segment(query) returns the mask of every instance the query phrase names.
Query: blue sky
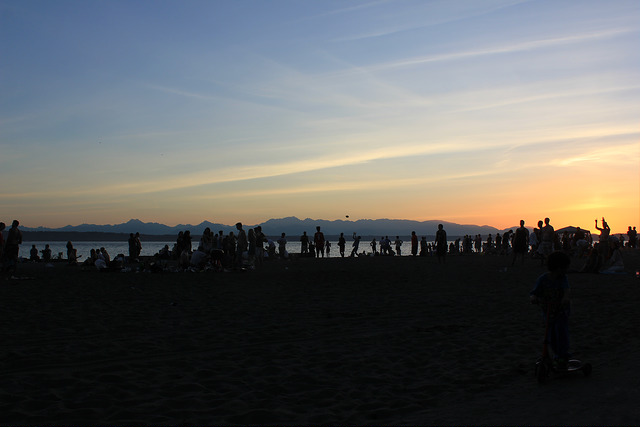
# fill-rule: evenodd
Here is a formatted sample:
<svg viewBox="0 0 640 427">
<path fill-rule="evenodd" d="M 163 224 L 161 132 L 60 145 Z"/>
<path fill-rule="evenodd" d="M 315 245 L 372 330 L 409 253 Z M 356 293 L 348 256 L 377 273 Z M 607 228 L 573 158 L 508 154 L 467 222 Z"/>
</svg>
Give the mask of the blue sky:
<svg viewBox="0 0 640 427">
<path fill-rule="evenodd" d="M 524 218 L 529 225 L 549 215 L 558 227 L 571 224 L 592 227 L 593 219 L 605 215 L 615 232 L 640 223 L 640 48 L 640 1 L 323 1 L 0 1 L 0 150 L 4 223 L 16 217 L 27 226 L 125 222 L 130 218 L 174 224 L 210 221 L 256 223 L 273 217 L 364 218 L 433 219 L 508 227 Z"/>
</svg>

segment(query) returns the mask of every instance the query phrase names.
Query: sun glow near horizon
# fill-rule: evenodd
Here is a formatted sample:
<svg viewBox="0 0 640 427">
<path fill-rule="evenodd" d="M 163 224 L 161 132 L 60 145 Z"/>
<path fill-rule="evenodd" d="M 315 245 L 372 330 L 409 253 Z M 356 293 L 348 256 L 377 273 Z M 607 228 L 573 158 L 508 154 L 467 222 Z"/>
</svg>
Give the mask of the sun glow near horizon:
<svg viewBox="0 0 640 427">
<path fill-rule="evenodd" d="M 605 216 L 616 233 L 640 223 L 640 132 L 636 124 L 640 105 L 640 54 L 636 44 L 640 28 L 640 5 L 633 1 L 564 3 L 497 0 L 435 3 L 418 1 L 374 2 L 358 1 L 292 2 L 287 0 L 234 2 L 132 3 L 114 0 L 92 6 L 64 1 L 9 1 L 0 6 L 0 53 L 7 61 L 0 82 L 4 102 L 0 103 L 0 137 L 2 190 L 4 223 L 16 217 L 26 226 L 60 226 L 83 223 L 114 224 L 134 218 L 171 225 L 204 221 L 253 223 L 290 216 L 321 219 L 359 218 L 432 219 L 507 228 L 524 218 L 529 226 L 549 215 L 555 226 L 577 225 L 593 230 L 594 219 Z M 66 28 L 55 25 L 64 13 Z"/>
</svg>

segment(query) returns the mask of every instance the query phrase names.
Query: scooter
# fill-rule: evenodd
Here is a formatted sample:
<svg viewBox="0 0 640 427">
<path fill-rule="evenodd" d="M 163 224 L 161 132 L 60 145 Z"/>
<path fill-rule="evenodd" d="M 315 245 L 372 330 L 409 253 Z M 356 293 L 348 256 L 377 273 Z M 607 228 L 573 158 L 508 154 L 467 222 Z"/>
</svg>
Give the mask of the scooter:
<svg viewBox="0 0 640 427">
<path fill-rule="evenodd" d="M 543 384 L 553 375 L 555 377 L 565 376 L 577 371 L 581 371 L 587 378 L 592 372 L 592 365 L 589 363 L 585 363 L 577 359 L 568 359 L 566 366 L 560 367 L 553 361 L 549 351 L 549 337 L 548 339 L 550 323 L 551 304 L 547 304 L 545 328 L 545 335 L 542 355 L 537 361 L 535 367 L 535 375 L 538 381 L 538 383 Z"/>
</svg>

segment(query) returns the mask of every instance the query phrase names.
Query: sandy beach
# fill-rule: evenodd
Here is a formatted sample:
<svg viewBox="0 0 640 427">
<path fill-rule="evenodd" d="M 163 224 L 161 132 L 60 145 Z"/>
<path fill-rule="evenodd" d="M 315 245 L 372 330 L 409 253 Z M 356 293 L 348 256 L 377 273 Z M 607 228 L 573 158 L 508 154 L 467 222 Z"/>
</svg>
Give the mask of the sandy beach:
<svg viewBox="0 0 640 427">
<path fill-rule="evenodd" d="M 529 304 L 528 293 L 544 268 L 534 259 L 512 267 L 510 256 L 450 256 L 443 266 L 434 258 L 391 257 L 273 260 L 257 271 L 221 273 L 100 273 L 64 265 L 22 264 L 17 271 L 22 280 L 2 280 L 0 287 L 2 345 L 0 349 L 0 424 L 226 424 L 349 424 L 353 425 L 478 424 L 591 424 L 637 424 L 640 419 L 640 371 L 637 367 L 640 325 L 640 280 L 633 275 L 569 274 L 572 289 L 571 348 L 575 356 L 594 365 L 590 378 L 580 373 L 539 385 L 534 376 L 534 364 L 541 352 L 544 327 L 538 308 Z M 627 272 L 640 269 L 638 252 L 624 252 Z"/>
</svg>

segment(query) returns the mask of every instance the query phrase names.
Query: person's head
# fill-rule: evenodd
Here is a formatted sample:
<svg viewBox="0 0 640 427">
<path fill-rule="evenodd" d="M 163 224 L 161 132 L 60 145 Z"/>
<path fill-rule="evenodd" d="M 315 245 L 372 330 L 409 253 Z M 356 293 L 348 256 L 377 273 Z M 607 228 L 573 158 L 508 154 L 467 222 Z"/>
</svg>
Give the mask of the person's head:
<svg viewBox="0 0 640 427">
<path fill-rule="evenodd" d="M 540 229 L 543 225 L 543 221 L 541 220 L 539 220 L 537 224 Z"/>
<path fill-rule="evenodd" d="M 6 227 L 5 223 L 4 222 L 0 222 L 0 231 L 4 230 Z"/>
<path fill-rule="evenodd" d="M 411 234 L 413 235 L 416 235 L 416 232 L 414 231 L 413 230 Z"/>
<path fill-rule="evenodd" d="M 443 224 L 439 224 L 438 227 L 439 230 L 442 230 L 443 228 Z"/>
<path fill-rule="evenodd" d="M 17 220 L 13 220 L 12 225 L 13 228 L 15 228 L 19 226 L 19 221 Z"/>
<path fill-rule="evenodd" d="M 520 220 L 520 226 L 523 227 L 524 227 L 525 223 L 525 222 L 524 220 Z"/>
<path fill-rule="evenodd" d="M 569 256 L 563 252 L 557 251 L 550 254 L 547 259 L 547 267 L 550 272 L 565 272 L 571 264 L 571 260 Z"/>
<path fill-rule="evenodd" d="M 550 221 L 550 218 L 546 217 L 544 221 L 545 225 L 549 225 Z"/>
<path fill-rule="evenodd" d="M 236 226 L 235 224 L 237 230 L 241 230 L 242 228 L 242 224 L 243 223 L 239 222 L 237 224 L 236 222 Z"/>
<path fill-rule="evenodd" d="M 285 233 L 283 232 L 281 233 L 281 237 L 285 238 L 283 237 L 285 237 Z"/>
</svg>

